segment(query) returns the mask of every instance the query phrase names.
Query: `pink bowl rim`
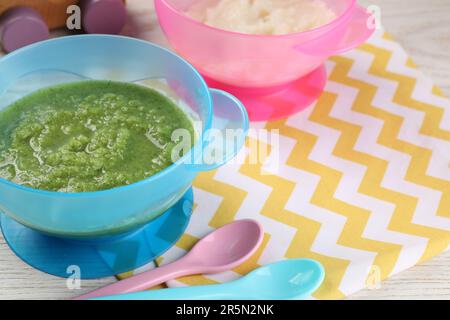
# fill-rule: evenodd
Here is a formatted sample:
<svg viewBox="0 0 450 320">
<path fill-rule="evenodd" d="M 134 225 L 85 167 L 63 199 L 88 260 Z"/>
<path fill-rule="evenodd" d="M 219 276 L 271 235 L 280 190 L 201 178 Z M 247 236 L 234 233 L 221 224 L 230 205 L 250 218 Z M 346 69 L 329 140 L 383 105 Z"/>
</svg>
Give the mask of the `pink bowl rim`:
<svg viewBox="0 0 450 320">
<path fill-rule="evenodd" d="M 343 13 L 333 20 L 328 23 L 312 29 L 306 31 L 286 34 L 276 35 L 272 35 L 250 34 L 226 30 L 214 27 L 203 23 L 199 21 L 176 9 L 165 0 L 158 0 L 162 3 L 168 8 L 178 15 L 181 18 L 189 21 L 197 25 L 202 26 L 208 29 L 232 35 L 251 38 L 281 39 L 290 38 L 294 38 L 300 35 L 308 35 L 316 33 L 319 31 L 329 31 L 333 29 L 335 25 L 339 25 L 344 19 L 349 17 L 353 12 L 357 4 L 357 0 L 350 0 L 348 7 L 344 11 Z"/>
</svg>

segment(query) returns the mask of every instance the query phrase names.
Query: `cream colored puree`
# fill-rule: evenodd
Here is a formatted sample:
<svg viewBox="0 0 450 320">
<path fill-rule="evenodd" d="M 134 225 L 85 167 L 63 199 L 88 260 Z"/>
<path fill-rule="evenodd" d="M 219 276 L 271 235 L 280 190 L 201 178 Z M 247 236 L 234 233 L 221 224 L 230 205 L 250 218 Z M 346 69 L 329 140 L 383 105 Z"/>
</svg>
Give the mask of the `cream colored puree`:
<svg viewBox="0 0 450 320">
<path fill-rule="evenodd" d="M 301 32 L 316 28 L 330 22 L 336 18 L 336 14 L 321 0 L 228 0 L 210 1 L 204 1 L 192 7 L 188 13 L 193 18 L 210 26 L 225 30 L 249 34 L 270 35 L 277 35 Z"/>
</svg>

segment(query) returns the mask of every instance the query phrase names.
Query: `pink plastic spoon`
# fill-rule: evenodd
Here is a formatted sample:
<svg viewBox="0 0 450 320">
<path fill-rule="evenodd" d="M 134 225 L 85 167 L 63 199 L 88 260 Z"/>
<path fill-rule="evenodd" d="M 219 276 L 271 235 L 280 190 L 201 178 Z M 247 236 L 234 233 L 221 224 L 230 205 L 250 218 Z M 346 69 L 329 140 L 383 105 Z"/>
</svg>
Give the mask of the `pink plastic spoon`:
<svg viewBox="0 0 450 320">
<path fill-rule="evenodd" d="M 76 298 L 77 300 L 93 298 L 102 296 L 127 293 L 145 290 L 151 287 L 179 277 L 190 275 L 206 273 L 207 274 L 224 272 L 238 266 L 248 259 L 254 253 L 261 244 L 263 237 L 263 230 L 261 225 L 257 221 L 251 220 L 239 220 L 224 226 L 216 230 L 198 242 L 189 253 L 178 260 L 174 262 L 131 277 L 101 288 Z"/>
</svg>

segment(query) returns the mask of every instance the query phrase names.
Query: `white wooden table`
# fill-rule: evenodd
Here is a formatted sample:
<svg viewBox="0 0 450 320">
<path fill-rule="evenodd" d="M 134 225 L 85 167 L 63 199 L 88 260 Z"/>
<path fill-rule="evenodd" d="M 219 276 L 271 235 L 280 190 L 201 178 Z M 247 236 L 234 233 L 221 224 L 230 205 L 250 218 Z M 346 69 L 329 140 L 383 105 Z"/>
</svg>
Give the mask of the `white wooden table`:
<svg viewBox="0 0 450 320">
<path fill-rule="evenodd" d="M 446 94 L 450 97 L 450 0 L 408 0 L 359 0 L 362 5 L 376 4 L 381 8 L 382 22 L 386 29 L 403 45 L 423 71 L 434 79 L 436 84 L 441 87 Z M 99 286 L 113 282 L 115 278 L 110 278 L 82 282 L 82 289 L 75 291 L 67 289 L 65 280 L 47 275 L 29 267 L 13 254 L 0 235 L 0 299 L 65 299 L 89 291 Z M 423 264 L 397 275 L 382 283 L 380 289 L 374 290 L 364 290 L 354 295 L 349 299 L 450 299 L 450 251 Z M 150 0 L 128 0 L 128 7 L 130 18 L 125 30 L 126 34 L 144 38 L 157 42 L 163 42 L 156 18 L 148 14 L 152 6 Z"/>
</svg>

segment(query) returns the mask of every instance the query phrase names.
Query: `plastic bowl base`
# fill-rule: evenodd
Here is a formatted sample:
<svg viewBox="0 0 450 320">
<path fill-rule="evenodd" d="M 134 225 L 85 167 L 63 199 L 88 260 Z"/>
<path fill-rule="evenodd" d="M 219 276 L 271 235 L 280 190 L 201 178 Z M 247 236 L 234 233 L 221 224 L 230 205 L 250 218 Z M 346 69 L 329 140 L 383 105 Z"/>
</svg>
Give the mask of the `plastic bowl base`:
<svg viewBox="0 0 450 320">
<path fill-rule="evenodd" d="M 91 279 L 112 276 L 138 268 L 152 261 L 174 245 L 184 232 L 188 224 L 192 212 L 193 200 L 193 193 L 191 188 L 174 206 L 159 217 L 138 230 L 126 234 L 122 236 L 116 236 L 108 240 L 103 239 L 99 240 L 79 241 L 49 236 L 36 231 L 24 226 L 2 213 L 0 214 L 1 228 L 4 236 L 8 244 L 18 257 L 33 267 L 49 274 L 65 278 L 70 277 L 78 277 L 82 279 Z"/>
<path fill-rule="evenodd" d="M 327 73 L 324 65 L 318 68 L 306 76 L 284 86 L 277 88 L 251 89 L 233 87 L 225 84 L 219 83 L 205 77 L 208 84 L 211 88 L 215 88 L 227 91 L 235 96 L 245 105 L 251 121 L 270 121 L 288 117 L 301 111 L 312 105 L 321 95 L 327 81 Z"/>
</svg>

